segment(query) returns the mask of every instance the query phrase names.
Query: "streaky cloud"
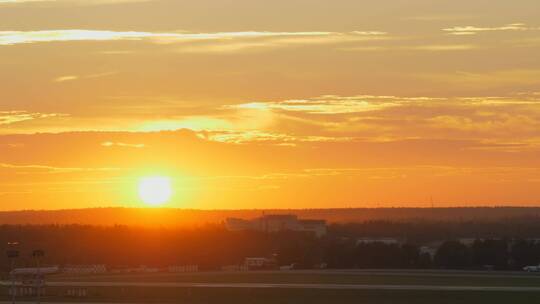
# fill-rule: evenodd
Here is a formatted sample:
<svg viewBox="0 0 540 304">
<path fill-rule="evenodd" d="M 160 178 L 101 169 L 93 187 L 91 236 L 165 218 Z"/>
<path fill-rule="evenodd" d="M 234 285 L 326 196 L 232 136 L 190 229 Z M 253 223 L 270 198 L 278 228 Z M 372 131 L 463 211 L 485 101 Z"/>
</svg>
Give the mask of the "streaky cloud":
<svg viewBox="0 0 540 304">
<path fill-rule="evenodd" d="M 4 4 L 11 5 L 35 4 L 44 3 L 54 4 L 73 5 L 85 5 L 89 6 L 96 5 L 117 4 L 128 3 L 149 2 L 155 0 L 0 0 L 0 5 Z"/>
<path fill-rule="evenodd" d="M 66 114 L 56 113 L 33 113 L 25 111 L 0 111 L 0 125 L 8 125 L 16 123 L 21 122 L 39 119 L 58 117 L 66 116 Z"/>
<path fill-rule="evenodd" d="M 447 28 L 445 28 L 442 30 L 452 35 L 475 35 L 482 32 L 492 32 L 515 31 L 524 31 L 539 30 L 540 28 L 534 27 L 530 27 L 523 23 L 512 23 L 507 25 L 492 27 L 466 26 L 458 26 Z"/>
<path fill-rule="evenodd" d="M 107 41 L 130 40 L 148 40 L 155 43 L 171 43 L 187 41 L 214 40 L 222 40 L 246 38 L 280 37 L 293 36 L 328 36 L 334 34 L 331 32 L 263 32 L 256 31 L 234 32 L 198 33 L 174 32 L 151 32 L 129 31 L 88 30 L 76 29 L 69 29 L 67 30 L 51 30 L 29 31 L 0 31 L 0 45 L 9 45 L 54 42 L 85 41 Z"/>
</svg>

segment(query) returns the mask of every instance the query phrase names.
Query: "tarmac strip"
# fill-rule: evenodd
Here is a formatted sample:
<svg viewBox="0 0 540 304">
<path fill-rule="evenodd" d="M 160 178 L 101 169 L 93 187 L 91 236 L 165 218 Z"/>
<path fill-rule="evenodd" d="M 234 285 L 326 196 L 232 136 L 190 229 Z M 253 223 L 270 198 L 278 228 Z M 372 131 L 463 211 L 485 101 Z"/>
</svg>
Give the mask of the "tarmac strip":
<svg viewBox="0 0 540 304">
<path fill-rule="evenodd" d="M 257 289 L 320 289 L 343 290 L 382 290 L 395 291 L 399 290 L 422 291 L 504 291 L 527 292 L 540 292 L 540 287 L 532 287 L 490 286 L 449 286 L 427 285 L 379 285 L 357 284 L 313 284 L 263 283 L 196 283 L 174 282 L 47 282 L 45 286 L 56 287 L 141 287 L 176 288 L 234 288 Z M 7 286 L 7 282 L 4 282 Z"/>
</svg>

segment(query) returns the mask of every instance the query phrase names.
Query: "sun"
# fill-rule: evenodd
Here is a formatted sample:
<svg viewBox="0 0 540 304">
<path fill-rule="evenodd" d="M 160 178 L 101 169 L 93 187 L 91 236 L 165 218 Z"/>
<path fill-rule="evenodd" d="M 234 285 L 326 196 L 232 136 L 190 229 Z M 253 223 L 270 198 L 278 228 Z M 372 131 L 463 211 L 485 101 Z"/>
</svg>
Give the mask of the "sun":
<svg viewBox="0 0 540 304">
<path fill-rule="evenodd" d="M 138 186 L 138 190 L 140 199 L 146 204 L 150 206 L 161 206 L 168 202 L 171 198 L 173 191 L 170 178 L 164 177 L 155 176 L 153 177 L 145 177 L 140 179 Z"/>
</svg>

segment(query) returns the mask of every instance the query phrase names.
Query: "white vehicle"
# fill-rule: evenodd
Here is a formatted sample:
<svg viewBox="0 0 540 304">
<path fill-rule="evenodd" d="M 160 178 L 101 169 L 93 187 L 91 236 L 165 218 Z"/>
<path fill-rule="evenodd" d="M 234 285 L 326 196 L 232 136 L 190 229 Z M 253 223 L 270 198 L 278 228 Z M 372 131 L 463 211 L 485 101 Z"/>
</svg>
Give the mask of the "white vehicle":
<svg viewBox="0 0 540 304">
<path fill-rule="evenodd" d="M 293 264 L 289 265 L 281 266 L 278 268 L 282 271 L 289 271 L 294 269 L 295 265 Z"/>
<path fill-rule="evenodd" d="M 523 270 L 529 272 L 540 272 L 540 266 L 527 266 L 523 267 Z"/>
</svg>

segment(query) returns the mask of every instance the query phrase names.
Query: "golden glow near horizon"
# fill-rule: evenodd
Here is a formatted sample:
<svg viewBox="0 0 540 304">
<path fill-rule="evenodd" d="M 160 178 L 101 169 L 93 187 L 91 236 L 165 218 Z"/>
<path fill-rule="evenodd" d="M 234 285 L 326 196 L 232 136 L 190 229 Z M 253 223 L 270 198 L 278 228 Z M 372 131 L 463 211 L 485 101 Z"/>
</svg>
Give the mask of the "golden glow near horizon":
<svg viewBox="0 0 540 304">
<path fill-rule="evenodd" d="M 540 11 L 538 0 L 504 1 L 470 1 L 384 0 L 380 1 L 324 0 L 273 1 L 239 0 L 225 3 L 213 0 L 0 0 L 0 209 L 47 209 L 116 206 L 152 205 L 149 194 L 146 200 L 133 190 L 134 180 L 160 171 L 172 181 L 175 195 L 165 203 L 171 207 L 198 208 L 291 208 L 387 206 L 430 206 L 432 197 L 437 206 L 476 205 L 540 205 Z"/>
</svg>

